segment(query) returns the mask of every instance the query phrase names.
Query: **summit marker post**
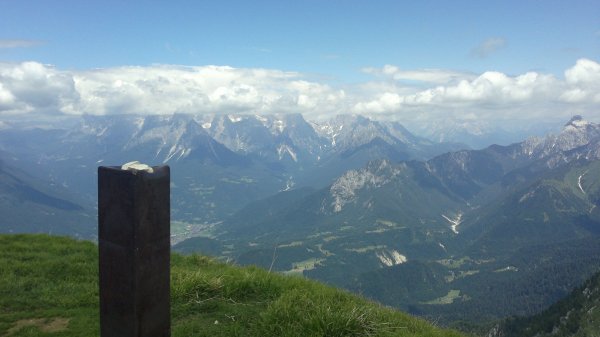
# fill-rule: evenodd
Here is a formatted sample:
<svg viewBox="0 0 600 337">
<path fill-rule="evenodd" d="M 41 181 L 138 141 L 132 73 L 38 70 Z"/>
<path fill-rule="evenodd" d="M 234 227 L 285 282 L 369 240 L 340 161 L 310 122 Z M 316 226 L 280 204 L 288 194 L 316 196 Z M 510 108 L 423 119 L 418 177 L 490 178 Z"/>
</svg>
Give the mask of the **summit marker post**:
<svg viewBox="0 0 600 337">
<path fill-rule="evenodd" d="M 151 167 L 133 161 L 120 167 L 98 167 L 98 226 L 99 266 L 100 327 L 101 337 L 170 337 L 170 170 L 168 166 L 159 166 Z"/>
</svg>

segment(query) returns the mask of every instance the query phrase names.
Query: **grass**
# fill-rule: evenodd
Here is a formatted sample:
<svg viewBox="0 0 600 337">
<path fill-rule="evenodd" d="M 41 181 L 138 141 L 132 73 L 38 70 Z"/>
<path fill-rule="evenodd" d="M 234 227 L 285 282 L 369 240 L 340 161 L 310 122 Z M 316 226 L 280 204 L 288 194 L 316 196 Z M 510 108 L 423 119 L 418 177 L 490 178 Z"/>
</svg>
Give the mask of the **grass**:
<svg viewBox="0 0 600 337">
<path fill-rule="evenodd" d="M 304 272 L 303 271 L 316 269 L 315 268 L 315 267 L 327 259 L 321 258 L 312 258 L 300 262 L 296 262 L 292 263 L 292 269 L 288 271 L 285 271 L 284 274 L 301 274 Z"/>
<path fill-rule="evenodd" d="M 462 336 L 457 332 L 436 328 L 427 322 L 316 282 L 300 278 L 271 273 L 255 267 L 242 268 L 224 264 L 201 255 L 182 256 L 176 254 L 172 256 L 171 287 L 172 336 L 413 336 Z M 0 235 L 0 336 L 99 336 L 97 265 L 97 247 L 93 243 L 43 235 Z"/>
<path fill-rule="evenodd" d="M 377 223 L 384 225 L 388 227 L 398 227 L 398 224 L 392 221 L 381 219 L 377 219 L 376 222 Z"/>
<path fill-rule="evenodd" d="M 286 244 L 282 244 L 277 246 L 278 248 L 295 247 L 301 246 L 304 243 L 301 241 L 293 241 L 293 242 Z"/>
<path fill-rule="evenodd" d="M 359 248 L 350 248 L 344 249 L 347 251 L 359 253 L 365 253 L 376 250 L 384 249 L 387 247 L 384 245 L 372 245 L 368 246 Z"/>
<path fill-rule="evenodd" d="M 456 299 L 460 297 L 460 290 L 450 290 L 447 295 L 427 302 L 424 302 L 424 304 L 439 305 L 449 304 L 453 303 Z"/>
<path fill-rule="evenodd" d="M 472 260 L 468 257 L 462 257 L 458 259 L 447 259 L 439 260 L 438 263 L 439 263 L 450 269 L 457 269 L 462 267 L 466 262 L 470 262 Z"/>
</svg>

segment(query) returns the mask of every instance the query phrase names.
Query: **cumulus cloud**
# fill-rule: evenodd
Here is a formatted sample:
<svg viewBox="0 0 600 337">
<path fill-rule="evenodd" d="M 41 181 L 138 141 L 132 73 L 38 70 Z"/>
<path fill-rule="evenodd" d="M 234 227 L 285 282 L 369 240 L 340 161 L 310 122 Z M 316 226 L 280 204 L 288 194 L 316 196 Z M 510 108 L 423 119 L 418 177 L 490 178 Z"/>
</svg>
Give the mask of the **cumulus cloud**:
<svg viewBox="0 0 600 337">
<path fill-rule="evenodd" d="M 194 113 L 260 113 L 293 112 L 309 113 L 317 106 L 324 107 L 325 111 L 343 95 L 343 91 L 333 89 L 327 85 L 304 80 L 297 73 L 263 69 L 240 69 L 214 66 L 198 67 L 156 66 L 145 68 L 120 68 L 84 73 L 75 75 L 76 87 L 82 95 L 81 105 L 77 109 L 98 114 L 119 113 L 153 113 L 162 114 L 175 112 Z"/>
<path fill-rule="evenodd" d="M 587 102 L 600 103 L 600 64 L 588 59 L 581 59 L 576 62 L 575 66 L 565 71 L 565 78 L 568 88 L 559 96 L 565 101 L 573 103 Z"/>
<path fill-rule="evenodd" d="M 41 42 L 39 41 L 34 40 L 16 39 L 0 39 L 0 49 L 4 49 L 23 48 L 32 47 L 41 44 Z"/>
<path fill-rule="evenodd" d="M 499 37 L 493 37 L 484 41 L 479 45 L 472 49 L 471 54 L 477 57 L 481 58 L 485 58 L 497 51 L 505 47 L 507 43 L 506 39 Z"/>
<path fill-rule="evenodd" d="M 0 65 L 0 112 L 17 113 L 59 111 L 71 102 L 76 101 L 79 95 L 75 89 L 73 79 L 70 74 L 58 70 L 53 67 L 34 62 L 25 62 L 17 65 L 11 64 L 4 64 Z"/>
<path fill-rule="evenodd" d="M 14 103 L 14 97 L 10 91 L 6 89 L 2 83 L 0 83 L 0 111 L 3 110 L 3 107 L 6 107 L 6 109 Z"/>
<path fill-rule="evenodd" d="M 344 96 L 344 91 L 320 83 L 307 81 L 298 73 L 264 69 L 240 69 L 223 66 L 190 67 L 163 65 L 144 67 L 119 67 L 78 72 L 58 71 L 53 67 L 33 62 L 19 64 L 0 64 L 0 113 L 17 113 L 54 111 L 69 114 L 95 114 L 99 115 L 125 113 L 138 114 L 205 113 L 274 113 L 297 112 L 309 114 L 314 111 L 321 113 L 332 113 Z"/>
<path fill-rule="evenodd" d="M 564 79 L 560 79 L 552 75 L 535 72 L 530 72 L 515 76 L 510 76 L 500 72 L 485 72 L 472 79 L 463 79 L 455 83 L 437 86 L 408 93 L 400 93 L 388 87 L 388 91 L 376 93 L 353 106 L 353 112 L 367 114 L 401 115 L 405 118 L 436 118 L 447 117 L 462 118 L 503 119 L 567 118 L 574 111 L 582 112 L 576 109 L 585 109 L 584 113 L 590 117 L 600 117 L 598 110 L 600 106 L 600 63 L 587 59 L 579 59 L 575 65 L 565 71 Z"/>
<path fill-rule="evenodd" d="M 32 113 L 43 114 L 110 114 L 241 113 L 263 114 L 296 112 L 305 114 L 309 118 L 327 118 L 335 114 L 354 113 L 405 120 L 440 118 L 499 120 L 549 118 L 566 119 L 573 113 L 582 113 L 588 117 L 600 117 L 600 63 L 587 59 L 580 59 L 560 77 L 538 72 L 529 72 L 514 76 L 492 71 L 476 75 L 448 70 L 427 69 L 423 70 L 404 70 L 391 64 L 381 68 L 368 68 L 363 71 L 374 75 L 373 79 L 365 83 L 335 87 L 309 78 L 300 73 L 268 69 L 235 68 L 224 66 L 206 66 L 196 67 L 165 65 L 141 67 L 119 67 L 81 71 L 66 71 L 36 62 L 0 63 L 0 116 Z"/>
<path fill-rule="evenodd" d="M 393 109 L 400 110 L 405 107 L 433 107 L 447 108 L 470 105 L 479 107 L 495 105 L 500 106 L 507 106 L 513 103 L 530 102 L 539 99 L 547 99 L 559 82 L 551 75 L 545 75 L 531 72 L 515 77 L 511 77 L 499 72 L 486 72 L 471 80 L 460 80 L 457 84 L 436 87 L 401 96 L 388 92 L 381 94 L 372 101 L 358 103 L 355 107 L 356 112 L 365 113 L 372 109 L 377 112 Z"/>
<path fill-rule="evenodd" d="M 440 69 L 403 70 L 398 67 L 391 65 L 386 65 L 382 68 L 364 68 L 363 72 L 374 75 L 388 77 L 398 81 L 413 81 L 438 84 L 445 84 L 462 79 L 469 79 L 473 77 L 473 74 L 469 73 Z"/>
</svg>

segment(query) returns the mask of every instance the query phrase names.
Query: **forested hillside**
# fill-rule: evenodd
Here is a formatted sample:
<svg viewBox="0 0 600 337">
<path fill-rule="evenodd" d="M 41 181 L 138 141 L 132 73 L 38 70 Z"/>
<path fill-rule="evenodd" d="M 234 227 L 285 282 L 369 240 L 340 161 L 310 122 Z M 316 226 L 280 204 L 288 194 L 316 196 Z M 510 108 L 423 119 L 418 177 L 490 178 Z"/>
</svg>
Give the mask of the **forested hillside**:
<svg viewBox="0 0 600 337">
<path fill-rule="evenodd" d="M 532 336 L 543 337 L 591 337 L 600 335 L 600 273 L 597 273 L 582 285 L 576 289 L 567 297 L 553 305 L 543 312 L 535 316 L 527 317 L 510 318 L 503 323 L 493 329 L 490 334 L 491 337 L 528 337 Z"/>
</svg>

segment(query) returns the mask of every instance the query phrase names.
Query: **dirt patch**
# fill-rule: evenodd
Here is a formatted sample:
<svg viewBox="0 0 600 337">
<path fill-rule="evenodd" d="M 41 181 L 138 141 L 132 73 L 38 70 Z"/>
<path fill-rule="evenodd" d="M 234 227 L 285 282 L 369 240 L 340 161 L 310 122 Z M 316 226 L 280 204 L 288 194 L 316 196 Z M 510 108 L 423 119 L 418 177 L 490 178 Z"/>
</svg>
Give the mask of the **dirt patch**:
<svg viewBox="0 0 600 337">
<path fill-rule="evenodd" d="M 62 331 L 67 330 L 70 319 L 57 317 L 55 318 L 43 318 L 27 319 L 16 321 L 12 327 L 2 337 L 7 337 L 12 335 L 22 329 L 26 327 L 36 327 L 43 332 L 48 333 L 53 333 Z"/>
</svg>

